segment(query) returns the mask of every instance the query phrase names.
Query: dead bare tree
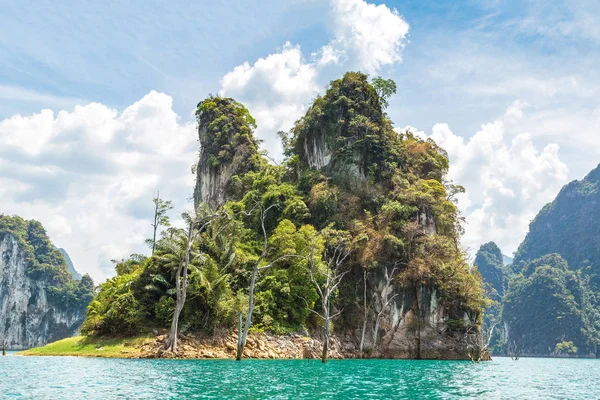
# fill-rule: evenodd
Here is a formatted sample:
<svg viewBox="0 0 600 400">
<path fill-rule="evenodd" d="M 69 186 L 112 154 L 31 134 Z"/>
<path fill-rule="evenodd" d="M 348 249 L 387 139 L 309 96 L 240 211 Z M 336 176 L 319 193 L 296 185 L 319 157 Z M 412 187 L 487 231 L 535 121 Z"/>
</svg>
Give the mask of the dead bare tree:
<svg viewBox="0 0 600 400">
<path fill-rule="evenodd" d="M 366 333 L 367 324 L 368 320 L 368 312 L 369 310 L 367 300 L 367 281 L 368 273 L 366 269 L 363 269 L 363 281 L 364 285 L 363 290 L 363 311 L 364 309 L 363 324 L 361 337 L 360 348 L 360 354 L 362 359 L 364 352 L 364 345 Z"/>
<path fill-rule="evenodd" d="M 331 320 L 341 314 L 342 310 L 334 314 L 331 314 L 332 298 L 341 283 L 343 278 L 349 271 L 342 271 L 342 266 L 351 253 L 350 245 L 343 239 L 329 251 L 325 250 L 322 258 L 326 263 L 323 269 L 315 258 L 314 245 L 308 259 L 310 277 L 320 297 L 321 303 L 321 313 L 317 312 L 309 307 L 308 309 L 322 319 L 323 323 L 323 337 L 322 362 L 327 363 L 329 345 Z"/>
<path fill-rule="evenodd" d="M 268 238 L 265 223 L 268 213 L 276 204 L 270 206 L 265 208 L 258 202 L 255 208 L 245 215 L 250 215 L 255 209 L 259 209 L 259 215 L 263 239 L 263 245 L 262 252 L 255 263 L 253 269 L 251 277 L 248 295 L 248 309 L 244 323 L 241 310 L 238 314 L 238 339 L 236 357 L 237 362 L 241 360 L 248 336 L 249 329 L 252 323 L 252 316 L 254 308 L 254 295 L 256 280 L 260 271 L 270 268 L 278 262 L 284 259 L 292 257 L 299 257 L 301 256 L 288 254 L 280 256 L 265 265 L 261 265 L 269 256 L 272 250 L 268 245 Z"/>
<path fill-rule="evenodd" d="M 482 348 L 479 342 L 479 336 L 475 327 L 469 326 L 465 331 L 464 339 L 467 345 L 467 353 L 473 364 L 477 359 L 477 363 L 480 363 L 481 359 L 482 352 Z"/>
<path fill-rule="evenodd" d="M 512 346 L 509 342 L 507 346 L 507 351 L 510 357 L 513 361 L 518 361 L 520 357 L 520 351 L 516 344 L 516 343 L 513 339 L 512 344 Z"/>
<path fill-rule="evenodd" d="M 397 270 L 397 264 L 395 264 L 390 274 L 386 266 L 384 269 L 385 273 L 385 284 L 383 292 L 381 294 L 381 308 L 376 316 L 376 320 L 373 339 L 373 347 L 375 348 L 378 343 L 378 337 L 380 324 L 382 317 L 386 314 L 388 309 L 391 302 L 397 295 L 389 296 L 390 292 L 390 287 L 392 282 L 395 277 L 395 274 Z"/>
</svg>

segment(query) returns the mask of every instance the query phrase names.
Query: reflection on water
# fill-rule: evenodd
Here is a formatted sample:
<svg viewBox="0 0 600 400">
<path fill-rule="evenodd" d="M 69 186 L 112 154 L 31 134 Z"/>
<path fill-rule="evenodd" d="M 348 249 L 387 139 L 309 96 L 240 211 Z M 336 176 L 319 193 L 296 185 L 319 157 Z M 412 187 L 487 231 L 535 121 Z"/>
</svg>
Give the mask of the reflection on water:
<svg viewBox="0 0 600 400">
<path fill-rule="evenodd" d="M 318 360 L 247 360 L 240 362 L 221 360 L 133 360 L 91 359 L 68 357 L 24 357 L 12 355 L 0 358 L 0 395 L 9 398 L 88 399 L 130 398 L 149 399 L 190 398 L 291 398 L 295 399 L 352 398 L 425 398 L 442 399 L 465 398 L 510 398 L 531 399 L 600 398 L 600 360 L 549 359 L 522 359 L 516 362 L 506 358 L 497 358 L 493 361 L 479 364 L 457 361 L 375 360 L 334 360 L 323 366 Z"/>
</svg>

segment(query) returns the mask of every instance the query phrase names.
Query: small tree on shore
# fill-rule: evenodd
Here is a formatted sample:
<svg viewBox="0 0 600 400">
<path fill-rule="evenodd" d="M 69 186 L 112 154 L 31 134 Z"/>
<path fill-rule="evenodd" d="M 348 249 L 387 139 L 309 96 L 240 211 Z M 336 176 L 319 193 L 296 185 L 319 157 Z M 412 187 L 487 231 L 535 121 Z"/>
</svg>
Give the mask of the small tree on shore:
<svg viewBox="0 0 600 400">
<path fill-rule="evenodd" d="M 315 253 L 316 246 L 313 246 L 308 258 L 308 262 L 310 278 L 318 293 L 321 304 L 321 312 L 309 309 L 323 321 L 323 342 L 322 355 L 321 359 L 323 363 L 327 363 L 331 325 L 331 321 L 343 311 L 342 309 L 332 315 L 332 307 L 333 299 L 344 277 L 350 271 L 343 269 L 345 262 L 350 255 L 352 250 L 351 245 L 351 239 L 347 232 L 337 231 L 327 227 L 324 233 L 325 245 L 325 249 L 322 256 L 318 257 Z"/>
<path fill-rule="evenodd" d="M 259 272 L 263 271 L 270 268 L 278 262 L 291 257 L 301 257 L 293 254 L 285 254 L 275 258 L 269 262 L 267 262 L 273 250 L 269 245 L 269 239 L 267 233 L 266 222 L 269 211 L 277 205 L 275 204 L 265 208 L 261 203 L 257 203 L 255 208 L 245 215 L 250 215 L 257 211 L 259 215 L 260 226 L 262 234 L 262 251 L 258 258 L 254 264 L 251 276 L 248 294 L 248 307 L 245 320 L 244 320 L 242 311 L 238 311 L 238 339 L 236 355 L 236 360 L 240 361 L 242 357 L 250 328 L 252 324 L 252 316 L 255 304 L 255 290 L 256 282 Z"/>
<path fill-rule="evenodd" d="M 192 259 L 193 258 L 203 261 L 207 255 L 200 253 L 192 252 L 192 246 L 198 235 L 205 231 L 207 227 L 219 218 L 219 214 L 211 213 L 208 207 L 201 206 L 192 214 L 186 212 L 182 214 L 186 227 L 182 231 L 185 238 L 184 241 L 174 242 L 168 244 L 179 258 L 175 279 L 176 303 L 173 315 L 169 337 L 167 341 L 167 349 L 172 352 L 177 353 L 178 326 L 180 314 L 183 309 L 187 297 L 188 277 L 188 273 Z M 180 249 L 183 243 L 184 250 Z"/>
<path fill-rule="evenodd" d="M 572 355 L 577 353 L 578 351 L 578 347 L 574 345 L 572 341 L 562 341 L 564 342 L 557 343 L 555 347 L 555 353 L 561 355 L 566 354 L 570 354 Z"/>
</svg>

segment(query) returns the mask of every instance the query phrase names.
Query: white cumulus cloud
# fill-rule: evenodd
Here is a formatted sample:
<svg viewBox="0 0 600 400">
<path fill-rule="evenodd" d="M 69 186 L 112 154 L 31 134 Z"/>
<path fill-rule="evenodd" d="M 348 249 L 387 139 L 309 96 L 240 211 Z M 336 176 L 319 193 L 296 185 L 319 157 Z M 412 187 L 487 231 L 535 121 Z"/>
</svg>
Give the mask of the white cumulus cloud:
<svg viewBox="0 0 600 400">
<path fill-rule="evenodd" d="M 514 252 L 528 231 L 528 225 L 543 205 L 552 200 L 568 179 L 568 168 L 559 156 L 559 145 L 549 144 L 540 149 L 534 143 L 530 134 L 516 130 L 507 131 L 505 122 L 501 119 L 483 125 L 475 135 L 466 139 L 454 133 L 447 124 L 435 124 L 429 134 L 418 132 L 423 137 L 432 139 L 448 152 L 450 160 L 449 179 L 466 187 L 466 194 L 459 196 L 459 207 L 466 218 L 465 233 L 462 244 L 473 252 L 482 244 L 488 241 L 494 241 L 508 254 Z M 508 110 L 505 118 L 511 118 L 522 113 L 522 104 L 516 102 Z"/>
<path fill-rule="evenodd" d="M 151 235 L 152 199 L 160 188 L 161 197 L 173 200 L 178 212 L 190 207 L 188 200 L 193 190 L 194 178 L 189 169 L 195 160 L 198 146 L 194 123 L 180 123 L 180 117 L 173 111 L 171 96 L 153 91 L 120 112 L 102 104 L 94 103 L 74 107 L 71 111 L 54 112 L 48 109 L 29 116 L 13 116 L 0 122 L 0 212 L 39 220 L 43 223 L 55 245 L 66 248 L 80 273 L 89 273 L 98 281 L 114 274 L 110 260 L 125 257 L 134 252 L 148 252 L 143 240 Z"/>
<path fill-rule="evenodd" d="M 311 101 L 325 86 L 332 77 L 337 78 L 348 68 L 361 70 L 370 73 L 377 73 L 381 68 L 401 61 L 401 53 L 406 43 L 409 26 L 396 10 L 383 5 L 376 6 L 361 0 L 331 0 L 331 29 L 335 37 L 308 58 L 304 57 L 300 46 L 286 42 L 281 49 L 253 63 L 245 62 L 235 67 L 222 78 L 220 94 L 234 98 L 246 105 L 257 121 L 258 126 L 257 135 L 264 140 L 264 146 L 273 157 L 279 158 L 281 151 L 280 144 L 275 132 L 282 130 L 287 131 L 292 127 L 294 122 L 304 114 Z"/>
<path fill-rule="evenodd" d="M 276 155 L 280 153 L 279 144 L 276 139 L 275 133 L 280 130 L 286 130 L 290 128 L 295 120 L 301 116 L 306 110 L 305 106 L 320 89 L 316 81 L 317 73 L 316 65 L 305 61 L 299 46 L 292 46 L 288 41 L 280 51 L 258 60 L 252 65 L 246 62 L 236 67 L 230 72 L 225 75 L 221 81 L 221 94 L 232 97 L 246 105 L 256 120 L 259 128 L 256 135 L 265 140 L 265 146 L 269 153 Z"/>
<path fill-rule="evenodd" d="M 333 28 L 336 37 L 329 46 L 348 54 L 350 59 L 355 60 L 359 67 L 369 73 L 376 73 L 381 67 L 401 61 L 401 52 L 405 45 L 405 41 L 409 31 L 409 25 L 399 14 L 396 9 L 390 9 L 384 4 L 378 5 L 370 4 L 362 0 L 333 0 L 333 17 L 334 21 Z"/>
</svg>

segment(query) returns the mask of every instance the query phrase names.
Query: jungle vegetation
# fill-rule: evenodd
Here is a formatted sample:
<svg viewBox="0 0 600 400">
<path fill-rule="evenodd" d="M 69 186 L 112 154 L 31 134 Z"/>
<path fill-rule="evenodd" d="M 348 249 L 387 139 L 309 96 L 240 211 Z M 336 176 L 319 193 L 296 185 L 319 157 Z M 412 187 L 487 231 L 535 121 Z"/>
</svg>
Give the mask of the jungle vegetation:
<svg viewBox="0 0 600 400">
<path fill-rule="evenodd" d="M 381 79 L 370 82 L 366 74 L 351 72 L 332 82 L 324 95 L 317 97 L 304 116 L 297 121 L 290 132 L 280 132 L 285 158 L 280 164 L 272 161 L 259 150 L 259 141 L 254 137 L 255 121 L 245 107 L 233 99 L 211 95 L 199 103 L 196 115 L 204 143 L 200 157 L 203 174 L 217 174 L 235 163 L 234 174 L 224 182 L 225 201 L 219 204 L 201 201 L 201 193 L 196 193 L 196 209 L 183 215 L 184 229 L 168 226 L 149 242 L 154 251 L 152 256 L 134 255 L 115 264 L 116 276 L 104 282 L 88 309 L 82 331 L 89 335 L 135 335 L 151 328 L 172 328 L 177 318 L 176 331 L 215 334 L 236 329 L 258 332 L 266 331 L 276 334 L 332 329 L 338 332 L 360 328 L 365 322 L 372 329 L 385 312 L 376 309 L 371 299 L 363 301 L 369 280 L 389 275 L 398 287 L 434 286 L 441 291 L 446 312 L 454 320 L 462 320 L 466 311 L 473 326 L 479 326 L 483 307 L 487 304 L 478 273 L 469 264 L 460 248 L 461 218 L 451 195 L 463 189 L 446 180 L 449 163 L 446 152 L 431 140 L 422 140 L 410 131 L 395 130 L 385 111 L 388 99 L 396 90 L 395 83 Z M 327 160 L 316 160 L 314 151 L 328 154 Z M 467 329 L 457 323 L 447 329 Z"/>
</svg>

